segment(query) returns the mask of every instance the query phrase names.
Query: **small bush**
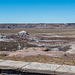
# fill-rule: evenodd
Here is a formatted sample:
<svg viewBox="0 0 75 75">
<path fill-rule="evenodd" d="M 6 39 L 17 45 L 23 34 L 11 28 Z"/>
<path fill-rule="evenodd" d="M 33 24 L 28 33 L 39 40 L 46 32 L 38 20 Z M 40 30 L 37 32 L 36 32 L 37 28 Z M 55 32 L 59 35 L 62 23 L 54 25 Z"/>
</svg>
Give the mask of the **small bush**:
<svg viewBox="0 0 75 75">
<path fill-rule="evenodd" d="M 1 54 L 0 55 L 1 56 L 7 56 L 7 54 L 5 53 Z"/>
</svg>

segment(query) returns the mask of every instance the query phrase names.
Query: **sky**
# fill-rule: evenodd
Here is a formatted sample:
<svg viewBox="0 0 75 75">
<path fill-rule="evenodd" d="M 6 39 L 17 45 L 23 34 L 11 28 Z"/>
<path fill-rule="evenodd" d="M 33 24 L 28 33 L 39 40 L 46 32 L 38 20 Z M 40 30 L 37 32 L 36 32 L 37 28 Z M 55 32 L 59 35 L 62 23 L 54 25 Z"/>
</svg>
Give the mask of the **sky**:
<svg viewBox="0 0 75 75">
<path fill-rule="evenodd" d="M 75 23 L 75 0 L 0 0 L 0 23 Z"/>
</svg>

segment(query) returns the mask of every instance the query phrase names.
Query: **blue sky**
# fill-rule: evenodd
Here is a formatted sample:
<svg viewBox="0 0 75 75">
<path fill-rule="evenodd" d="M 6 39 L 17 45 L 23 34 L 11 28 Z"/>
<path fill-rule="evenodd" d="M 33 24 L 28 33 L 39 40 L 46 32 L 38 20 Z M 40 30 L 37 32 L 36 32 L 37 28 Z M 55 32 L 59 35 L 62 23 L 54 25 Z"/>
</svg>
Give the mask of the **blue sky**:
<svg viewBox="0 0 75 75">
<path fill-rule="evenodd" d="M 75 21 L 75 0 L 0 0 L 0 23 L 74 23 Z"/>
</svg>

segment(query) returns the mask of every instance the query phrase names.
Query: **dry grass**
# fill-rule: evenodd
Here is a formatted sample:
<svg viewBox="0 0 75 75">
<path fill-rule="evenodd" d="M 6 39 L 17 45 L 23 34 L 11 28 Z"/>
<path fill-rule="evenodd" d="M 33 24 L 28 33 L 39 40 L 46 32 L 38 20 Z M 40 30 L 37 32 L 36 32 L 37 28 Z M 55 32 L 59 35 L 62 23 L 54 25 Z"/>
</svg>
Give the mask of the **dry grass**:
<svg viewBox="0 0 75 75">
<path fill-rule="evenodd" d="M 7 34 L 7 35 L 12 33 L 16 33 L 23 30 L 27 31 L 30 35 L 34 35 L 40 33 L 49 33 L 60 34 L 58 33 L 67 34 L 74 34 L 75 33 L 75 29 L 50 29 L 38 28 L 17 28 L 13 29 L 0 29 L 0 33 L 2 33 Z"/>
<path fill-rule="evenodd" d="M 60 65 L 64 64 L 69 65 L 74 65 L 75 67 L 75 60 L 74 59 L 66 58 L 53 57 L 45 56 L 37 55 L 39 56 L 33 56 L 19 57 L 9 57 L 0 56 L 1 59 L 3 57 L 3 59 L 7 59 L 16 61 L 20 61 L 31 62 L 38 62 L 45 63 L 58 64 L 62 64 Z"/>
</svg>

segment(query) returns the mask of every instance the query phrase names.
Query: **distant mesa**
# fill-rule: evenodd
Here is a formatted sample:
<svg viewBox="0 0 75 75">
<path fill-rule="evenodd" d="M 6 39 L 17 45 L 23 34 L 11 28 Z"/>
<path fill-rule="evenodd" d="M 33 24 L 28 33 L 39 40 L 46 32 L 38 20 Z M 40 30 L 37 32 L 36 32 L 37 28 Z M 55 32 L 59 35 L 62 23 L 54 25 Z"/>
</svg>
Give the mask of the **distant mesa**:
<svg viewBox="0 0 75 75">
<path fill-rule="evenodd" d="M 0 24 L 0 28 L 75 28 L 75 23 L 26 23 L 28 24 L 24 23 L 26 24 Z"/>
</svg>

